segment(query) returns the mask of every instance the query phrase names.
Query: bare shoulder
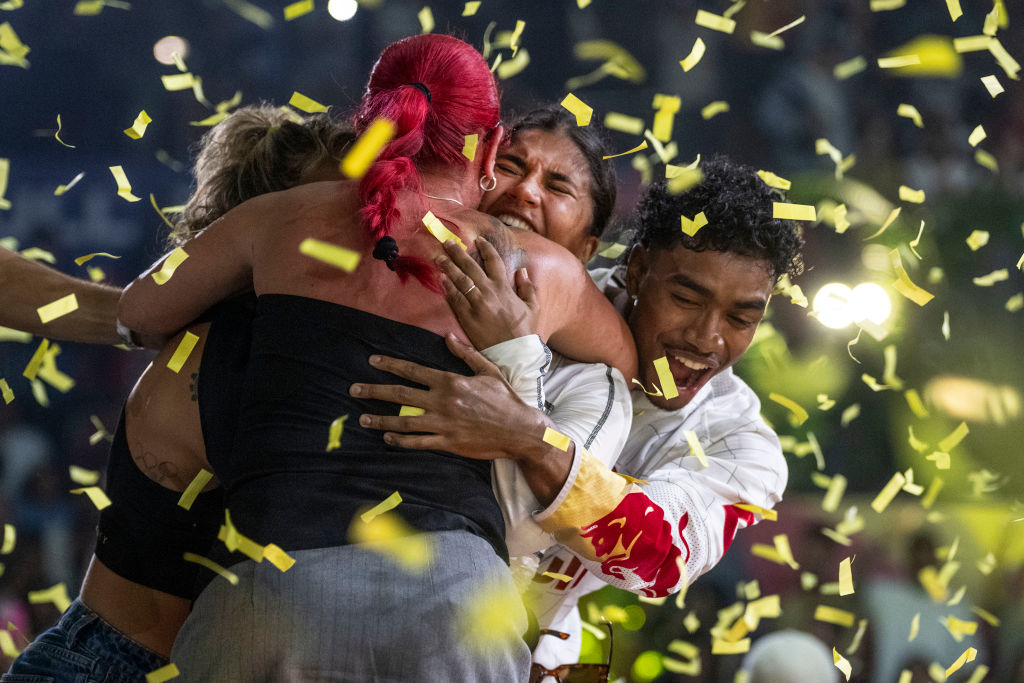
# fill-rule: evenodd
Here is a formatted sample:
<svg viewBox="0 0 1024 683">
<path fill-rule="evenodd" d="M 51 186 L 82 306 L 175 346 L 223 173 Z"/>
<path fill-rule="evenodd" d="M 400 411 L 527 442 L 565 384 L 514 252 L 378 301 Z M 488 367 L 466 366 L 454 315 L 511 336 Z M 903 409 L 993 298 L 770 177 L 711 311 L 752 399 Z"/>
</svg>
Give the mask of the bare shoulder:
<svg viewBox="0 0 1024 683">
<path fill-rule="evenodd" d="M 590 281 L 583 264 L 570 252 L 560 245 L 533 232 L 516 230 L 512 232 L 516 243 L 529 254 L 528 265 L 531 277 L 538 282 L 545 281 L 556 283 L 563 287 L 581 287 Z"/>
</svg>

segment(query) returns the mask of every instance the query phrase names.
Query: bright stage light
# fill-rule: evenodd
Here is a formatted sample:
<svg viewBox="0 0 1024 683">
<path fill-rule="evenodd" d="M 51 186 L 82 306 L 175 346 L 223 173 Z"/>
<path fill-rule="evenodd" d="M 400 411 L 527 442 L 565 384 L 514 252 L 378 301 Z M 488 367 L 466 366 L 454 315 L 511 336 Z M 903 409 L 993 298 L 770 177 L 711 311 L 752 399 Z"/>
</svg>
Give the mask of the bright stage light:
<svg viewBox="0 0 1024 683">
<path fill-rule="evenodd" d="M 852 291 L 847 285 L 840 283 L 830 283 L 823 286 L 815 296 L 812 305 L 812 309 L 819 322 L 832 329 L 841 329 L 850 325 L 853 321 L 851 309 L 851 299 Z"/>
<path fill-rule="evenodd" d="M 892 312 L 892 305 L 888 295 L 882 287 L 873 283 L 862 283 L 853 288 L 849 299 L 850 311 L 854 322 L 865 320 L 880 325 L 886 321 Z"/>
<path fill-rule="evenodd" d="M 356 0 L 329 0 L 327 7 L 328 12 L 332 18 L 338 21 L 346 21 L 352 18 L 358 10 L 358 4 Z"/>
<path fill-rule="evenodd" d="M 174 64 L 173 54 L 176 53 L 184 60 L 189 54 L 189 44 L 184 38 L 177 36 L 170 35 L 162 38 L 155 43 L 153 49 L 153 53 L 156 60 L 163 64 L 169 65 Z"/>
</svg>

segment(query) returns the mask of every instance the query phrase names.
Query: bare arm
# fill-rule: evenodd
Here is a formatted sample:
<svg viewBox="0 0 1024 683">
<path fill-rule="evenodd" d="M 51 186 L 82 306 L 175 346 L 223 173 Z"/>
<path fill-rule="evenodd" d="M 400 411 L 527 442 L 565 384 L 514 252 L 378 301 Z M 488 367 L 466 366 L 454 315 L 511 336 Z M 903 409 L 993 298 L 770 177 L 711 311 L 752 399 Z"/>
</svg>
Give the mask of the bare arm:
<svg viewBox="0 0 1024 683">
<path fill-rule="evenodd" d="M 6 326 L 55 339 L 89 343 L 116 344 L 122 342 L 116 330 L 117 305 L 120 294 L 119 288 L 94 283 L 67 275 L 42 264 L 27 259 L 14 252 L 0 248 L 0 293 L 3 303 L 0 307 L 0 325 Z M 44 324 L 36 309 L 73 293 L 79 308 Z"/>
</svg>

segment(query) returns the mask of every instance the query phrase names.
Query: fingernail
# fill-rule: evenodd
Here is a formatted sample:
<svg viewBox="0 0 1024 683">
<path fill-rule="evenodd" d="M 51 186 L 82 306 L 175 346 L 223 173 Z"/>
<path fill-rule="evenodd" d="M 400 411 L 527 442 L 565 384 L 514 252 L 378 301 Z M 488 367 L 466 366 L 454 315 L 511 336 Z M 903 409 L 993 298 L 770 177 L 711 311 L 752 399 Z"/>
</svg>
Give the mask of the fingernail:
<svg viewBox="0 0 1024 683">
<path fill-rule="evenodd" d="M 354 396 L 359 396 L 362 392 L 362 385 L 353 383 L 350 387 L 350 394 Z"/>
<path fill-rule="evenodd" d="M 378 355 L 372 355 L 369 357 L 369 361 L 371 365 L 377 365 L 381 363 L 381 357 Z"/>
<path fill-rule="evenodd" d="M 370 425 L 370 419 L 368 415 L 361 415 L 359 419 L 360 426 L 369 427 Z"/>
<path fill-rule="evenodd" d="M 393 444 L 394 442 L 394 438 L 390 433 L 386 433 L 383 438 L 386 444 Z"/>
</svg>

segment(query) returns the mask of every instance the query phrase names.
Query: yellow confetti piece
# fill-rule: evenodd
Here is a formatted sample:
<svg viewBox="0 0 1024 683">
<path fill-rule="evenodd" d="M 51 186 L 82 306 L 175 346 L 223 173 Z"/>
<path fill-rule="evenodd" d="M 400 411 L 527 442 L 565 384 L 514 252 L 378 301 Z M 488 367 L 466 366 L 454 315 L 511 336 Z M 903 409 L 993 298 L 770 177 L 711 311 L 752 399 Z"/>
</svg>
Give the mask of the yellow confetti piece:
<svg viewBox="0 0 1024 683">
<path fill-rule="evenodd" d="M 911 642 L 915 640 L 919 633 L 920 625 L 920 613 L 918 613 L 912 618 L 908 638 L 908 642 Z"/>
<path fill-rule="evenodd" d="M 628 155 L 644 150 L 648 148 L 648 144 L 646 140 L 639 145 L 631 149 L 621 153 L 611 155 L 603 156 L 602 159 L 605 160 Z"/>
<path fill-rule="evenodd" d="M 833 512 L 837 510 L 847 485 L 847 478 L 840 474 L 835 474 L 830 479 L 827 490 L 821 505 L 822 509 L 827 512 Z"/>
<path fill-rule="evenodd" d="M 702 108 L 701 115 L 703 119 L 708 120 L 721 113 L 729 112 L 729 104 L 725 101 L 714 101 Z"/>
<path fill-rule="evenodd" d="M 0 649 L 6 657 L 13 659 L 19 656 L 20 652 L 15 645 L 12 637 L 9 631 L 5 630 L 0 630 Z"/>
<path fill-rule="evenodd" d="M 968 141 L 972 147 L 976 147 L 981 142 L 986 139 L 987 135 L 982 125 L 977 125 L 969 136 Z"/>
<path fill-rule="evenodd" d="M 71 189 L 83 178 L 85 174 L 84 172 L 79 172 L 67 185 L 61 184 L 54 191 L 54 196 L 61 196 Z M 3 200 L 0 200 L 1 204 Z"/>
<path fill-rule="evenodd" d="M 664 395 L 666 399 L 672 399 L 678 397 L 678 389 L 676 386 L 675 381 L 670 371 L 668 361 L 666 355 L 654 360 L 653 365 L 655 370 Z"/>
<path fill-rule="evenodd" d="M 938 449 L 948 453 L 955 447 L 968 435 L 970 431 L 966 422 L 961 422 L 951 433 L 940 441 L 937 445 Z"/>
<path fill-rule="evenodd" d="M 0 548 L 0 554 L 6 555 L 12 553 L 16 544 L 16 528 L 11 524 L 5 522 L 4 527 L 3 545 Z"/>
<path fill-rule="evenodd" d="M 708 224 L 708 221 L 703 211 L 694 216 L 693 220 L 681 215 L 681 231 L 689 236 L 694 236 L 700 229 Z"/>
<path fill-rule="evenodd" d="M 1024 308 L 1024 293 L 1017 293 L 1008 299 L 1003 307 L 1009 312 L 1016 312 Z"/>
<path fill-rule="evenodd" d="M 1007 280 L 1009 277 L 1008 269 L 1004 268 L 992 272 L 986 275 L 973 278 L 972 281 L 977 286 L 989 287 L 999 282 Z"/>
<path fill-rule="evenodd" d="M 343 433 L 344 423 L 347 419 L 348 415 L 344 415 L 332 421 L 329 430 L 328 442 L 325 451 L 330 452 L 339 448 L 340 446 L 340 440 Z"/>
<path fill-rule="evenodd" d="M 233 585 L 238 585 L 239 581 L 238 576 L 215 562 L 197 554 L 189 552 L 185 552 L 182 558 L 186 561 L 198 564 L 214 572 L 226 580 Z"/>
<path fill-rule="evenodd" d="M 750 647 L 750 638 L 745 638 L 735 642 L 715 638 L 712 644 L 712 654 L 716 655 L 739 654 L 748 652 Z"/>
<path fill-rule="evenodd" d="M 1014 80 L 1019 80 L 1019 72 L 1021 68 L 1020 64 L 1009 54 L 1001 43 L 998 38 L 992 36 L 987 47 L 989 51 L 1004 70 L 1008 77 Z"/>
<path fill-rule="evenodd" d="M 67 143 L 60 138 L 60 135 L 62 128 L 61 114 L 57 114 L 57 120 L 58 128 L 54 135 L 55 140 L 65 147 L 75 149 L 76 146 Z"/>
<path fill-rule="evenodd" d="M 707 468 L 709 464 L 706 458 L 706 455 L 697 437 L 696 433 L 692 430 L 683 430 L 690 449 L 690 453 L 701 463 L 702 468 Z"/>
<path fill-rule="evenodd" d="M 570 92 L 559 104 L 575 116 L 577 125 L 581 127 L 589 125 L 594 110 Z"/>
<path fill-rule="evenodd" d="M 836 65 L 833 69 L 833 75 L 838 80 L 845 80 L 863 71 L 867 68 L 867 59 L 862 56 L 858 56 Z"/>
<path fill-rule="evenodd" d="M 314 9 L 314 0 L 300 0 L 284 7 L 283 12 L 285 21 L 290 21 L 306 14 L 311 13 Z"/>
<path fill-rule="evenodd" d="M 188 258 L 188 254 L 180 247 L 173 250 L 164 261 L 160 269 L 151 275 L 157 285 L 162 285 L 169 281 L 178 267 Z"/>
<path fill-rule="evenodd" d="M 963 14 L 960 4 L 960 0 L 946 0 L 946 4 L 952 20 L 954 22 L 958 20 Z"/>
<path fill-rule="evenodd" d="M 462 154 L 471 161 L 475 161 L 475 156 L 478 144 L 478 134 L 472 134 L 470 135 L 466 135 L 464 139 L 464 145 L 462 149 Z"/>
<path fill-rule="evenodd" d="M 5 404 L 9 404 L 14 400 L 15 396 L 12 390 L 5 379 L 0 378 L 0 395 L 3 399 Z"/>
<path fill-rule="evenodd" d="M 652 386 L 653 391 L 648 391 L 638 379 L 632 378 L 632 383 L 637 385 L 646 395 L 651 396 L 659 396 L 659 397 L 663 395 L 660 389 L 656 386 Z"/>
<path fill-rule="evenodd" d="M 186 331 L 167 364 L 167 368 L 178 374 L 184 365 L 199 339 L 198 335 Z"/>
<path fill-rule="evenodd" d="M 899 190 L 899 197 L 901 201 L 919 204 L 925 202 L 925 194 L 924 190 L 916 190 L 904 185 L 900 185 Z"/>
<path fill-rule="evenodd" d="M 462 17 L 475 16 L 481 4 L 481 0 L 473 0 L 465 3 L 462 14 Z"/>
<path fill-rule="evenodd" d="M 419 416 L 424 414 L 425 410 L 421 408 L 413 406 L 402 405 L 399 412 L 399 416 L 406 417 Z"/>
<path fill-rule="evenodd" d="M 833 659 L 835 667 L 843 673 L 847 681 L 849 680 L 852 672 L 851 664 L 843 656 L 839 654 L 837 650 L 833 647 Z"/>
<path fill-rule="evenodd" d="M 768 37 L 775 37 L 788 30 L 797 26 L 801 24 L 805 21 L 806 17 L 804 14 L 797 19 L 770 33 Z"/>
<path fill-rule="evenodd" d="M 949 632 L 959 643 L 964 636 L 976 634 L 978 625 L 977 621 L 963 621 L 951 615 L 945 619 L 945 624 Z"/>
<path fill-rule="evenodd" d="M 896 273 L 898 278 L 892 285 L 895 290 L 918 305 L 923 306 L 927 304 L 934 296 L 925 290 L 913 283 L 904 269 L 898 251 L 894 249 L 890 253 L 890 260 Z"/>
<path fill-rule="evenodd" d="M 434 30 L 435 24 L 435 20 L 431 9 L 429 6 L 425 6 L 416 14 L 421 26 L 421 34 L 429 34 Z"/>
<path fill-rule="evenodd" d="M 846 627 L 852 626 L 855 621 L 855 615 L 851 612 L 828 606 L 818 604 L 814 614 L 814 620 L 820 621 Z"/>
<path fill-rule="evenodd" d="M 615 259 L 622 255 L 628 247 L 626 245 L 618 243 L 601 243 L 597 252 L 597 255 L 604 258 Z"/>
<path fill-rule="evenodd" d="M 42 604 L 51 603 L 55 605 L 59 612 L 63 613 L 71 604 L 71 599 L 69 598 L 66 584 L 62 582 L 47 589 L 36 591 L 30 591 L 27 596 L 29 604 Z"/>
<path fill-rule="evenodd" d="M 972 611 L 994 627 L 999 627 L 1001 621 L 998 617 L 983 609 L 975 606 L 971 607 Z"/>
<path fill-rule="evenodd" d="M 965 239 L 966 243 L 972 251 L 976 251 L 987 244 L 989 241 L 990 235 L 988 231 L 975 230 Z"/>
<path fill-rule="evenodd" d="M 734 507 L 759 514 L 765 519 L 772 521 L 777 521 L 778 513 L 774 510 L 764 508 L 753 504 L 737 503 Z"/>
<path fill-rule="evenodd" d="M 36 309 L 42 324 L 46 324 L 57 318 L 61 317 L 78 309 L 76 294 L 72 293 Z"/>
<path fill-rule="evenodd" d="M 779 202 L 773 202 L 773 218 L 780 219 L 796 220 L 813 221 L 817 220 L 816 209 L 813 205 L 807 205 Z"/>
<path fill-rule="evenodd" d="M 146 683 L 163 683 L 179 676 L 180 672 L 175 664 L 172 662 L 166 665 L 146 674 Z"/>
<path fill-rule="evenodd" d="M 547 427 L 542 437 L 542 440 L 550 445 L 563 451 L 567 451 L 571 441 L 570 437 L 560 433 L 553 429 Z"/>
<path fill-rule="evenodd" d="M 144 134 L 149 124 L 153 121 L 144 109 L 137 116 L 131 127 L 128 128 L 123 131 L 126 136 L 133 139 L 140 139 Z"/>
<path fill-rule="evenodd" d="M 117 195 L 129 202 L 133 202 L 140 201 L 141 198 L 132 194 L 131 189 L 131 185 L 121 165 L 108 167 L 114 177 L 118 187 Z"/>
<path fill-rule="evenodd" d="M 49 340 L 44 338 L 33 354 L 23 372 L 23 376 L 30 380 L 35 379 L 39 371 L 46 356 L 49 346 Z"/>
<path fill-rule="evenodd" d="M 428 211 L 421 220 L 427 229 L 439 242 L 444 243 L 450 240 L 455 242 L 465 251 L 467 247 L 460 238 L 443 224 L 432 212 Z"/>
<path fill-rule="evenodd" d="M 328 242 L 306 237 L 299 245 L 299 252 L 305 255 L 338 268 L 347 272 L 353 272 L 357 267 L 361 259 L 360 253 Z"/>
<path fill-rule="evenodd" d="M 679 62 L 684 72 L 688 72 L 696 66 L 705 54 L 706 50 L 706 46 L 703 40 L 699 37 L 697 37 L 687 57 Z"/>
<path fill-rule="evenodd" d="M 681 106 L 681 98 L 677 96 L 666 95 L 657 93 L 654 97 L 652 107 L 657 110 L 654 117 L 652 128 L 652 132 L 655 138 L 662 142 L 667 142 L 671 140 L 674 118 Z"/>
<path fill-rule="evenodd" d="M 328 107 L 296 91 L 294 91 L 289 101 L 289 105 L 307 113 L 319 113 L 328 111 Z"/>
<path fill-rule="evenodd" d="M 355 141 L 342 161 L 340 167 L 342 172 L 349 178 L 361 178 L 379 154 L 382 149 L 393 137 L 395 133 L 395 124 L 387 119 L 381 118 L 375 120 L 359 138 Z"/>
<path fill-rule="evenodd" d="M 851 567 L 852 559 L 850 556 L 840 562 L 839 569 L 839 595 L 844 596 L 852 594 L 855 592 L 852 579 L 852 571 Z"/>
<path fill-rule="evenodd" d="M 915 106 L 908 104 L 899 104 L 897 111 L 897 115 L 903 117 L 910 118 L 917 128 L 923 128 L 923 121 L 920 113 Z"/>
<path fill-rule="evenodd" d="M 763 170 L 758 170 L 757 174 L 767 186 L 782 190 L 789 190 L 792 182 L 769 171 Z"/>
<path fill-rule="evenodd" d="M 877 63 L 879 68 L 888 69 L 894 69 L 917 65 L 921 64 L 920 56 L 915 54 L 878 58 Z"/>
<path fill-rule="evenodd" d="M 608 129 L 635 135 L 641 135 L 644 129 L 644 120 L 616 112 L 608 112 L 605 116 L 603 123 L 604 127 Z"/>
<path fill-rule="evenodd" d="M 177 505 L 187 510 L 190 510 L 196 498 L 205 487 L 213 479 L 213 473 L 201 468 L 190 483 L 182 493 L 177 503 Z"/>
<path fill-rule="evenodd" d="M 950 453 L 937 451 L 925 457 L 927 460 L 935 462 L 937 469 L 944 470 L 948 470 L 950 467 Z"/>
<path fill-rule="evenodd" d="M 998 79 L 995 75 L 987 75 L 980 79 L 991 97 L 994 98 L 1005 91 Z"/>
<path fill-rule="evenodd" d="M 696 25 L 729 34 L 733 33 L 736 23 L 734 20 L 708 12 L 704 10 L 698 10 L 697 14 L 694 21 Z"/>
<path fill-rule="evenodd" d="M 542 572 L 542 576 L 550 577 L 559 581 L 566 582 L 571 582 L 573 579 L 573 577 L 569 575 L 546 571 Z"/>
<path fill-rule="evenodd" d="M 906 0 L 871 0 L 870 5 L 869 4 L 871 12 L 890 11 L 902 8 L 906 5 Z"/>
<path fill-rule="evenodd" d="M 102 510 L 112 504 L 109 498 L 103 490 L 96 486 L 91 486 L 72 490 L 69 493 L 76 494 L 85 494 L 92 502 L 98 510 Z"/>
<path fill-rule="evenodd" d="M 944 311 L 943 322 L 941 328 L 941 332 L 945 340 L 949 342 L 950 336 L 950 323 L 948 311 Z"/>
<path fill-rule="evenodd" d="M 672 640 L 666 648 L 670 652 L 682 656 L 687 661 L 682 661 L 669 657 L 662 657 L 662 663 L 666 671 L 689 676 L 700 676 L 701 670 L 700 649 L 696 646 L 683 640 Z"/>
<path fill-rule="evenodd" d="M 929 417 L 929 413 L 925 407 L 921 398 L 917 391 L 914 389 L 909 389 L 904 392 L 904 396 L 911 410 L 916 417 L 923 419 Z"/>
<path fill-rule="evenodd" d="M 976 163 L 984 167 L 993 173 L 998 173 L 998 163 L 994 156 L 982 149 L 977 149 L 974 156 Z"/>
<path fill-rule="evenodd" d="M 955 672 L 959 670 L 965 664 L 974 660 L 977 654 L 977 650 L 972 647 L 968 647 L 955 662 L 945 669 L 945 675 L 947 678 Z"/>
<path fill-rule="evenodd" d="M 903 487 L 906 483 L 906 480 L 902 473 L 896 472 L 890 480 L 877 495 L 870 505 L 877 513 L 882 513 Z"/>
<path fill-rule="evenodd" d="M 100 471 L 92 470 L 73 465 L 69 465 L 69 478 L 75 483 L 84 486 L 90 486 L 98 483 L 100 479 Z"/>
<path fill-rule="evenodd" d="M 80 266 L 94 258 L 101 256 L 114 259 L 119 259 L 122 257 L 105 252 L 96 252 L 75 258 L 74 261 L 76 265 Z"/>
<path fill-rule="evenodd" d="M 23 250 L 20 252 L 22 256 L 28 259 L 39 261 L 45 261 L 52 264 L 56 264 L 56 257 L 50 252 L 37 247 L 32 247 Z"/>
<path fill-rule="evenodd" d="M 700 168 L 689 168 L 674 166 L 667 164 L 666 167 L 667 189 L 671 195 L 677 195 L 688 191 L 694 187 L 698 186 L 704 179 L 704 175 Z"/>
<path fill-rule="evenodd" d="M 583 9 L 587 7 L 591 4 L 592 0 L 577 0 L 577 5 L 579 9 Z"/>
<path fill-rule="evenodd" d="M 286 572 L 295 564 L 295 560 L 276 544 L 270 543 L 263 548 L 263 558 L 269 562 L 282 572 Z"/>
<path fill-rule="evenodd" d="M 781 38 L 777 36 L 755 30 L 750 32 L 750 39 L 752 44 L 757 46 L 780 51 L 785 48 L 785 41 Z"/>
<path fill-rule="evenodd" d="M 769 399 L 781 405 L 790 411 L 790 423 L 795 427 L 799 426 L 805 422 L 809 416 L 806 410 L 796 402 L 783 395 L 773 392 L 769 394 Z"/>
<path fill-rule="evenodd" d="M 161 81 L 166 91 L 177 91 L 195 88 L 196 78 L 192 73 L 181 73 L 177 74 L 161 75 Z"/>
<path fill-rule="evenodd" d="M 419 533 L 411 527 L 395 512 L 383 512 L 367 522 L 355 519 L 349 530 L 349 541 L 362 544 L 395 560 L 407 571 L 421 571 L 432 563 L 434 550 L 427 535 Z"/>
</svg>

